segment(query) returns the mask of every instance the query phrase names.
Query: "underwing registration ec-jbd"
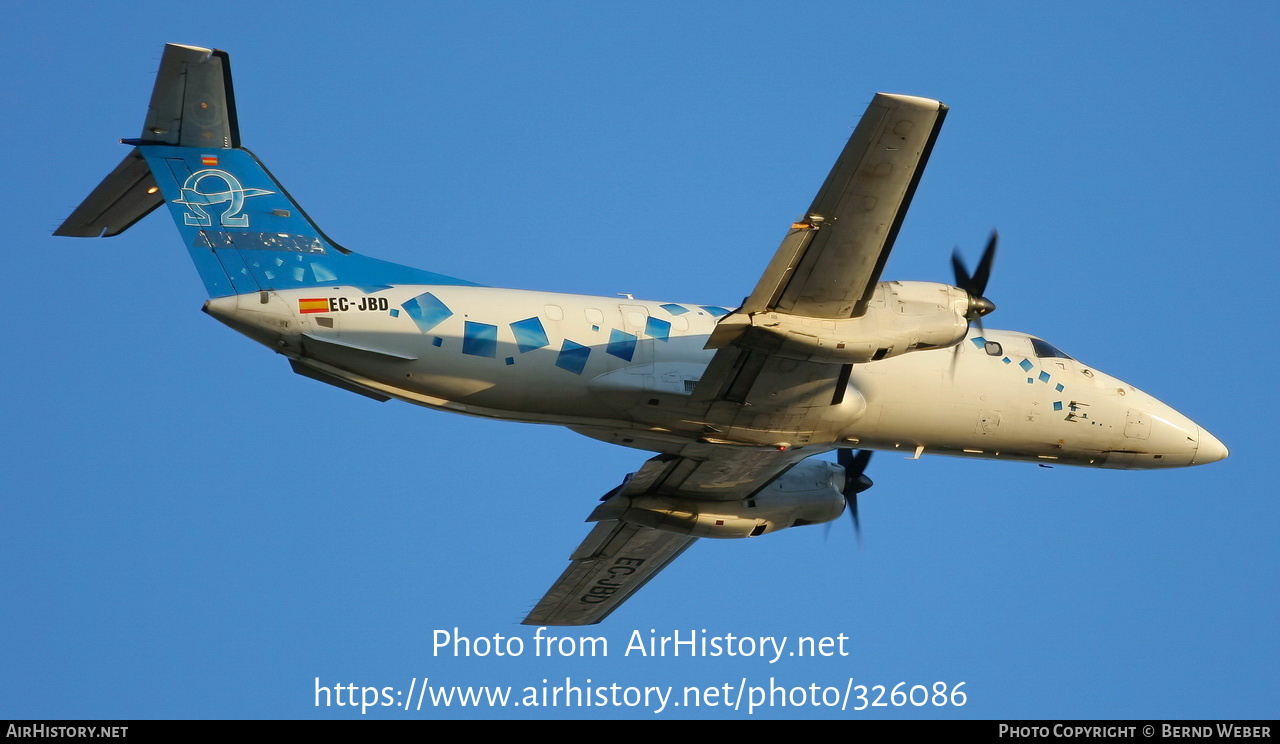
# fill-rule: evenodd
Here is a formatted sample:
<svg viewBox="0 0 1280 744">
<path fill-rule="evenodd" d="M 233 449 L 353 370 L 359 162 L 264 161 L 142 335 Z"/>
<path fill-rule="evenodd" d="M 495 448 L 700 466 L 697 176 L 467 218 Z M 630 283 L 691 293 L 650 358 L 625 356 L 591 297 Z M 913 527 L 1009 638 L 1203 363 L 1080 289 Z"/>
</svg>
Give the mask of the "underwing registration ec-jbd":
<svg viewBox="0 0 1280 744">
<path fill-rule="evenodd" d="M 1229 452 L 1214 436 L 1169 406 L 1028 334 L 982 328 L 994 304 L 984 296 L 997 247 L 994 233 L 973 273 L 954 256 L 955 285 L 880 278 L 948 109 L 936 99 L 876 94 L 807 211 L 789 226 L 777 251 L 740 307 L 503 289 L 366 257 L 342 247 L 319 230 L 253 153 L 241 146 L 227 53 L 172 43 L 165 48 L 142 132 L 120 163 L 54 233 L 79 237 L 116 236 L 160 205 L 166 204 L 208 293 L 204 312 L 287 358 L 295 372 L 363 396 L 500 419 L 562 425 L 591 438 L 657 453 L 603 496 L 588 518 L 594 524 L 560 576 L 528 615 L 525 624 L 578 625 L 600 622 L 699 538 L 746 538 L 851 514 L 857 526 L 857 495 L 872 484 L 864 473 L 872 450 L 1120 469 L 1172 468 L 1219 461 Z M 812 457 L 838 449 L 835 463 Z"/>
</svg>

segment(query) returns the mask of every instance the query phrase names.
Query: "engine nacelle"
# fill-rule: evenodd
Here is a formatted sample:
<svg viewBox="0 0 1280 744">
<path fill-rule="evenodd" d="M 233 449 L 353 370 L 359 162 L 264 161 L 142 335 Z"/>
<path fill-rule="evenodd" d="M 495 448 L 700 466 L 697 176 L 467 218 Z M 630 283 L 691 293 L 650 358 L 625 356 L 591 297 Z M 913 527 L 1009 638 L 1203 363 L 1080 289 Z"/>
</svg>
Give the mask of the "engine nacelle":
<svg viewBox="0 0 1280 744">
<path fill-rule="evenodd" d="M 751 537 L 795 526 L 828 522 L 840 516 L 847 505 L 840 489 L 844 486 L 845 470 L 836 464 L 819 460 L 800 462 L 748 499 L 732 501 L 697 499 L 650 494 L 631 497 L 616 495 L 601 504 L 591 516 L 590 520 L 618 519 L 665 531 L 697 537 L 724 538 Z"/>
<path fill-rule="evenodd" d="M 900 355 L 912 351 L 954 346 L 965 338 L 968 328 L 966 315 L 970 307 L 970 296 L 963 290 L 946 284 L 919 282 L 880 282 L 863 316 L 846 319 L 826 319 L 770 312 L 750 314 L 734 313 L 721 319 L 708 344 L 708 348 L 719 348 L 735 341 L 742 347 L 796 360 L 843 364 L 868 362 Z"/>
</svg>

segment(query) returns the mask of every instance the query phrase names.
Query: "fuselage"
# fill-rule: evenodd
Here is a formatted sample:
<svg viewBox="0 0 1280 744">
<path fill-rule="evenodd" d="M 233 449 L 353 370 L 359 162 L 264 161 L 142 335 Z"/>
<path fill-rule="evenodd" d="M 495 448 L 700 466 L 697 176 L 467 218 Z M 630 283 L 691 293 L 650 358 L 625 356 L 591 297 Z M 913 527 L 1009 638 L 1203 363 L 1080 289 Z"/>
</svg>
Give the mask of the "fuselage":
<svg viewBox="0 0 1280 744">
<path fill-rule="evenodd" d="M 342 286 L 266 291 L 210 299 L 207 313 L 306 366 L 367 391 L 434 408 L 519 421 L 565 425 L 583 433 L 650 450 L 677 451 L 684 442 L 703 440 L 707 424 L 690 400 L 714 352 L 704 347 L 719 318 L 730 311 L 717 305 L 649 301 L 457 285 L 396 285 L 371 287 Z M 1224 445 L 1189 419 L 1148 394 L 1068 356 L 1039 339 L 1017 332 L 988 330 L 949 348 L 917 351 L 852 367 L 847 390 L 800 438 L 809 453 L 848 447 L 1128 469 L 1176 467 L 1215 461 L 1227 456 Z M 716 442 L 752 447 L 786 446 L 796 433 L 771 432 L 767 424 Z"/>
</svg>

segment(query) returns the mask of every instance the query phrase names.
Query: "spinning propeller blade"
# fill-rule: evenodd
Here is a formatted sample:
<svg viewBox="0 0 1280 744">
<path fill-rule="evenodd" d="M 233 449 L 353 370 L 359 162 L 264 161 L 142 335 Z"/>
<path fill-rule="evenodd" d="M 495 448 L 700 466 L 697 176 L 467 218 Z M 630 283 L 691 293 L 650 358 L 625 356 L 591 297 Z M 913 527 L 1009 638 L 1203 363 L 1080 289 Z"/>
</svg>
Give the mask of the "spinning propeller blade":
<svg viewBox="0 0 1280 744">
<path fill-rule="evenodd" d="M 859 450 L 856 455 L 852 450 L 842 449 L 838 451 L 837 462 L 845 471 L 846 479 L 842 492 L 847 502 L 857 538 L 860 544 L 861 536 L 857 495 L 873 486 L 873 482 L 865 475 L 865 471 L 871 456 L 871 450 Z"/>
<path fill-rule="evenodd" d="M 984 333 L 981 317 L 995 310 L 996 305 L 984 296 L 990 276 L 994 260 L 998 238 L 998 233 L 993 229 L 975 272 L 970 276 L 958 249 L 953 250 L 952 265 L 955 281 L 955 286 L 965 291 L 970 297 L 969 307 L 965 317 L 971 327 L 976 326 L 980 336 Z M 953 378 L 960 351 L 960 344 L 954 346 L 950 372 Z"/>
</svg>

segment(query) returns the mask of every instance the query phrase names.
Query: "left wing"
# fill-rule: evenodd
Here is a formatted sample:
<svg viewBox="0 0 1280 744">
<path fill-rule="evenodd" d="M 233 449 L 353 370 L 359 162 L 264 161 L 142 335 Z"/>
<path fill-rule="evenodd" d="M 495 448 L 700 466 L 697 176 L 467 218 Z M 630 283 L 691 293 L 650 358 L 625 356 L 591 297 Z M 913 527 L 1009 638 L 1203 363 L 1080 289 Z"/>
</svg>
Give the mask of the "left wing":
<svg viewBox="0 0 1280 744">
<path fill-rule="evenodd" d="M 528 625 L 582 625 L 599 623 L 697 540 L 698 514 L 675 508 L 664 514 L 629 511 L 634 500 L 646 497 L 669 497 L 673 505 L 682 499 L 696 499 L 706 503 L 749 497 L 808 454 L 748 448 L 692 444 L 685 449 L 690 455 L 659 454 L 607 495 L 587 520 L 598 523 L 570 557 L 571 563 L 524 620 Z"/>
<path fill-rule="evenodd" d="M 570 558 L 572 563 L 522 622 L 527 625 L 583 625 L 599 623 L 694 542 L 695 538 L 617 520 L 599 521 Z"/>
</svg>

